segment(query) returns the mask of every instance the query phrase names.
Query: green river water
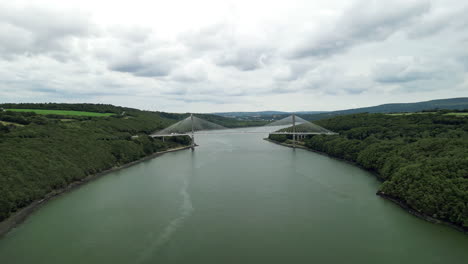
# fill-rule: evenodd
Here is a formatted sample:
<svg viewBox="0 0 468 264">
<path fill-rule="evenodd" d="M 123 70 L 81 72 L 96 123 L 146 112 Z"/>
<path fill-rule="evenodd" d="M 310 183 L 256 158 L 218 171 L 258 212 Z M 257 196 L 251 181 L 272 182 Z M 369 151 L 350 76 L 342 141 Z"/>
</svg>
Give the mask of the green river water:
<svg viewBox="0 0 468 264">
<path fill-rule="evenodd" d="M 445 226 L 428 223 L 409 214 L 394 204 L 375 195 L 379 183 L 373 175 L 355 166 L 304 150 L 287 148 L 262 140 L 266 135 L 230 135 L 198 136 L 196 140 L 199 145 L 194 152 L 187 150 L 171 153 L 107 175 L 49 202 L 0 240 L 0 264 L 33 263 L 89 264 L 98 263 L 204 263 L 245 263 L 438 263 L 456 264 L 468 263 L 468 236 Z"/>
</svg>

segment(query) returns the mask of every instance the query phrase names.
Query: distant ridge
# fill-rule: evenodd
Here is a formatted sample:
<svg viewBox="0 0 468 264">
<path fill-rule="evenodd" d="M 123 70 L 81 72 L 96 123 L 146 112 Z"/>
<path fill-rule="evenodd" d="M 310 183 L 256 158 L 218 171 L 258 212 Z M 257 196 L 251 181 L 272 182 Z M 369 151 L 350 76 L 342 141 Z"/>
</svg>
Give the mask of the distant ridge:
<svg viewBox="0 0 468 264">
<path fill-rule="evenodd" d="M 294 112 L 272 111 L 260 111 L 256 112 L 225 112 L 213 113 L 213 115 L 215 115 L 239 119 L 254 120 L 264 120 L 279 119 L 283 117 L 287 116 L 293 113 Z M 298 114 L 315 114 L 324 113 L 327 111 L 304 111 L 300 112 L 295 112 Z"/>
<path fill-rule="evenodd" d="M 362 113 L 390 113 L 413 112 L 417 112 L 425 110 L 445 109 L 452 110 L 459 110 L 468 109 L 468 97 L 461 97 L 459 98 L 440 99 L 411 103 L 393 103 L 374 106 L 343 110 L 333 111 L 302 111 L 294 112 L 299 115 L 303 118 L 309 120 L 315 120 L 327 118 L 339 115 Z M 277 119 L 293 113 L 293 112 L 271 111 L 261 111 L 257 112 L 232 112 L 212 113 L 215 115 L 240 119 L 265 119 Z"/>
<path fill-rule="evenodd" d="M 315 114 L 305 114 L 301 115 L 304 119 L 311 120 L 315 120 L 327 118 L 339 115 L 343 115 L 361 113 L 390 113 L 413 112 L 417 112 L 425 110 L 447 109 L 448 110 L 459 110 L 468 109 L 468 97 L 462 97 L 458 98 L 440 99 L 420 102 L 410 103 L 395 103 L 385 104 L 369 107 L 358 108 L 345 110 L 341 110 L 323 113 Z"/>
</svg>

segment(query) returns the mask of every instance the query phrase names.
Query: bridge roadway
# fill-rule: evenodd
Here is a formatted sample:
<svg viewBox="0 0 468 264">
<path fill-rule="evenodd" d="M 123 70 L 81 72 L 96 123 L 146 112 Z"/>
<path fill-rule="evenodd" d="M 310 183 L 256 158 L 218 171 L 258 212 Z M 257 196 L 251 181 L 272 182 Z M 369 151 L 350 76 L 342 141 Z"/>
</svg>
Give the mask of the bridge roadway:
<svg viewBox="0 0 468 264">
<path fill-rule="evenodd" d="M 225 132 L 220 131 L 218 132 L 195 132 L 194 135 L 229 135 L 234 134 L 263 134 L 284 135 L 336 135 L 339 133 L 327 132 L 273 132 L 249 131 L 245 131 Z M 193 134 L 191 133 L 172 133 L 170 134 L 153 134 L 149 136 L 154 137 L 160 137 L 181 136 L 190 136 Z"/>
</svg>

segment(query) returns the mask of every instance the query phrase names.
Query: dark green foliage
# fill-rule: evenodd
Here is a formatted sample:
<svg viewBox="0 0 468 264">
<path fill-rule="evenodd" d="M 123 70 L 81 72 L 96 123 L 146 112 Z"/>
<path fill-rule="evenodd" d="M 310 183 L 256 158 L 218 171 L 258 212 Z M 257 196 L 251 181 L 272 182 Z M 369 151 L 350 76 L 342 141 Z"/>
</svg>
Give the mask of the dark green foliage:
<svg viewBox="0 0 468 264">
<path fill-rule="evenodd" d="M 10 128 L 9 130 L 9 127 L 4 125 L 0 123 L 0 134 L 3 133 L 9 132 Z"/>
<path fill-rule="evenodd" d="M 312 136 L 305 140 L 305 145 L 309 148 L 356 163 L 367 169 L 377 172 L 384 182 L 379 189 L 382 193 L 401 201 L 423 214 L 447 221 L 468 229 L 468 116 L 450 116 L 441 111 L 436 113 L 391 116 L 383 114 L 360 114 L 341 116 L 330 119 L 318 121 L 315 123 L 340 134 L 336 136 Z"/>
<path fill-rule="evenodd" d="M 0 121 L 12 122 L 17 124 L 26 125 L 30 123 L 36 118 L 36 114 L 34 113 L 21 113 L 9 111 L 0 111 Z"/>
<path fill-rule="evenodd" d="M 61 116 L 42 116 L 31 113 L 0 112 L 0 120 L 21 124 L 26 126 L 10 126 L 0 125 L 0 221 L 6 218 L 13 212 L 44 196 L 52 191 L 66 186 L 72 182 L 80 180 L 92 174 L 139 159 L 155 152 L 162 151 L 175 146 L 188 145 L 191 140 L 187 137 L 178 137 L 164 142 L 160 139 L 153 139 L 147 135 L 177 121 L 161 117 L 159 113 L 140 111 L 133 109 L 126 109 L 127 114 L 123 116 L 118 115 L 110 117 L 75 117 L 64 121 L 60 121 Z M 68 110 L 120 112 L 122 108 L 106 105 L 74 105 Z M 39 109 L 42 105 L 28 104 L 24 107 Z M 47 103 L 45 107 L 51 106 Z"/>
<path fill-rule="evenodd" d="M 292 136 L 288 135 L 281 135 L 275 134 L 271 134 L 270 136 L 269 134 L 269 139 L 279 142 L 284 142 L 290 138 L 292 138 Z"/>
<path fill-rule="evenodd" d="M 107 104 L 70 104 L 62 103 L 64 104 L 58 103 L 41 103 L 37 104 L 31 103 L 22 103 L 18 104 L 1 104 L 0 107 L 7 109 L 35 109 L 58 110 L 83 111 L 87 112 L 108 113 L 112 113 L 119 114 L 125 111 L 137 111 L 139 110 L 129 108 L 119 107 Z"/>
</svg>

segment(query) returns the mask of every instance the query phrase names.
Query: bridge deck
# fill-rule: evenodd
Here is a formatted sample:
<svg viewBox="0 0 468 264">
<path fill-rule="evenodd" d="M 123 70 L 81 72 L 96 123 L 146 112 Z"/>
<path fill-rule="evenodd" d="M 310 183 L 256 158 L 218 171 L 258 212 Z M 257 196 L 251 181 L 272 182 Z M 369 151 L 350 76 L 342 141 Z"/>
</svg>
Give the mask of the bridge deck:
<svg viewBox="0 0 468 264">
<path fill-rule="evenodd" d="M 294 132 L 296 133 L 290 132 L 271 132 L 249 131 L 236 131 L 234 132 L 195 132 L 194 135 L 224 135 L 245 134 L 263 134 L 284 135 L 336 135 L 339 133 L 327 132 Z M 149 136 L 154 137 L 162 137 L 181 136 L 190 136 L 193 134 L 189 133 L 172 133 L 170 134 L 154 134 Z"/>
</svg>

